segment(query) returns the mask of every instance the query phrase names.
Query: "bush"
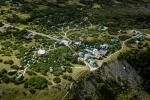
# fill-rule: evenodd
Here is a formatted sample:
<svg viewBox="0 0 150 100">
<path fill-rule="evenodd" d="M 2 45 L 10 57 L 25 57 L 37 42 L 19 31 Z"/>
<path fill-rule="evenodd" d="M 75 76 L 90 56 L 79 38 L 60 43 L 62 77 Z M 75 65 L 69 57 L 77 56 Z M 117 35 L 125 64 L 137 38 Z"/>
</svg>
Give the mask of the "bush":
<svg viewBox="0 0 150 100">
<path fill-rule="evenodd" d="M 0 27 L 2 27 L 4 25 L 1 21 L 0 23 Z"/>
<path fill-rule="evenodd" d="M 7 71 L 6 69 L 2 69 L 0 72 L 0 74 L 4 74 L 8 72 Z"/>
<path fill-rule="evenodd" d="M 18 70 L 19 68 L 20 67 L 16 65 L 12 65 L 11 68 L 14 69 Z"/>
<path fill-rule="evenodd" d="M 36 90 L 35 89 L 31 89 L 29 90 L 31 94 L 35 94 L 36 92 Z"/>
<path fill-rule="evenodd" d="M 7 60 L 3 62 L 5 63 L 3 64 L 10 64 L 10 65 L 14 64 L 14 61 L 12 60 Z"/>
<path fill-rule="evenodd" d="M 63 74 L 63 72 L 61 71 L 54 71 L 53 74 L 55 76 L 59 76 Z"/>
<path fill-rule="evenodd" d="M 26 81 L 25 80 L 15 81 L 17 80 L 14 81 L 16 85 L 22 84 Z"/>
<path fill-rule="evenodd" d="M 62 75 L 63 79 L 65 79 L 69 81 L 73 81 L 73 78 L 71 76 L 67 75 L 63 75 L 63 77 Z"/>
<path fill-rule="evenodd" d="M 47 87 L 47 85 L 48 81 L 44 78 L 39 76 L 35 76 L 35 77 L 30 78 L 24 85 L 25 88 L 29 88 L 38 89 L 43 89 Z"/>
<path fill-rule="evenodd" d="M 53 85 L 53 83 L 52 82 L 48 82 L 48 85 Z"/>
<path fill-rule="evenodd" d="M 66 70 L 68 73 L 72 73 L 72 68 L 68 67 L 70 68 L 66 68 Z"/>
<path fill-rule="evenodd" d="M 2 80 L 4 83 L 9 83 L 9 77 L 7 75 L 3 75 Z"/>
<path fill-rule="evenodd" d="M 31 76 L 34 75 L 36 75 L 36 73 L 32 71 L 27 71 L 27 74 Z"/>
<path fill-rule="evenodd" d="M 16 74 L 18 72 L 16 71 L 12 71 L 8 72 L 8 76 L 9 74 L 10 76 Z"/>
<path fill-rule="evenodd" d="M 0 63 L 3 62 L 3 59 L 0 59 Z"/>
<path fill-rule="evenodd" d="M 10 82 L 15 83 L 16 79 L 15 81 L 16 77 L 17 76 L 12 76 L 14 77 L 10 77 L 9 81 L 10 79 Z"/>
<path fill-rule="evenodd" d="M 61 81 L 62 80 L 58 77 L 56 77 L 52 80 L 56 83 L 60 83 Z"/>
<path fill-rule="evenodd" d="M 28 83 L 26 81 L 24 84 L 24 88 L 28 88 Z"/>
</svg>

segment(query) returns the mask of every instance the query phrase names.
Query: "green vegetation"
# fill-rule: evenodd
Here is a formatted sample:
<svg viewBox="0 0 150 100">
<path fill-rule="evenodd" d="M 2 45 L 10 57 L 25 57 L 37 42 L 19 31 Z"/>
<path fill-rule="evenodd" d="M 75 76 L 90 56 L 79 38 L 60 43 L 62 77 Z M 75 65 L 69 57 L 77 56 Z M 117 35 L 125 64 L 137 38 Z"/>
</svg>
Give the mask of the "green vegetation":
<svg viewBox="0 0 150 100">
<path fill-rule="evenodd" d="M 26 73 L 31 76 L 34 75 L 36 75 L 36 73 L 32 71 L 29 71 L 29 69 Z"/>
<path fill-rule="evenodd" d="M 15 65 L 11 65 L 13 66 L 9 66 L 13 69 L 14 69 L 18 70 L 19 68 L 19 66 Z"/>
<path fill-rule="evenodd" d="M 1 23 L 0 21 L 0 27 L 4 26 L 3 25 L 2 21 Z"/>
<path fill-rule="evenodd" d="M 91 54 L 95 56 L 93 53 L 95 48 L 99 51 L 102 50 L 100 45 L 105 43 L 109 45 L 107 56 L 116 53 L 110 57 L 110 59 L 117 58 L 117 55 L 121 54 L 118 58 L 127 60 L 139 73 L 142 77 L 144 81 L 142 85 L 146 91 L 150 92 L 150 84 L 149 67 L 150 55 L 149 53 L 150 43 L 148 38 L 140 42 L 133 40 L 127 41 L 124 45 L 123 42 L 128 39 L 131 38 L 134 33 L 128 33 L 127 30 L 134 29 L 149 29 L 150 23 L 149 16 L 150 18 L 150 12 L 149 8 L 150 3 L 149 0 L 1 0 L 0 3 L 0 68 L 1 66 L 0 75 L 0 87 L 5 90 L 8 98 L 5 100 L 9 100 L 9 94 L 17 100 L 23 99 L 32 99 L 37 98 L 41 100 L 51 99 L 58 100 L 64 96 L 66 91 L 70 93 L 69 99 L 91 99 L 98 100 L 96 99 L 109 100 L 120 100 L 127 99 L 131 100 L 135 99 L 138 100 L 137 96 L 125 97 L 130 95 L 130 87 L 125 86 L 125 84 L 121 85 L 113 80 L 109 79 L 102 80 L 103 75 L 100 70 L 94 71 L 88 75 L 88 72 L 84 69 L 85 65 L 84 62 L 78 61 L 78 52 L 85 51 L 85 49 L 91 50 Z M 37 52 L 41 49 L 46 50 L 46 55 L 41 55 Z M 96 61 L 105 60 L 106 56 L 98 58 L 93 57 Z M 69 41 L 70 45 L 62 45 L 61 42 L 63 40 Z M 68 86 L 72 81 L 73 85 L 71 89 Z M 75 44 L 77 41 L 81 42 L 81 46 Z M 18 81 L 17 79 L 20 74 L 22 78 Z M 49 99 L 49 92 L 53 96 Z M 6 82 L 9 87 L 5 89 Z M 54 41 L 50 39 L 55 37 Z M 13 90 L 7 92 L 11 88 Z M 87 76 L 85 76 L 84 78 L 85 71 Z M 33 97 L 30 98 L 31 93 Z M 60 39 L 57 42 L 56 39 Z M 117 52 L 120 50 L 121 48 L 121 52 Z M 18 93 L 15 89 L 18 89 Z M 38 95 L 42 96 L 38 98 Z"/>
<path fill-rule="evenodd" d="M 63 79 L 70 81 L 73 81 L 73 78 L 71 76 L 67 75 L 63 75 L 63 77 L 62 75 Z"/>
<path fill-rule="evenodd" d="M 3 61 L 3 59 L 0 59 L 0 63 L 4 62 Z"/>
<path fill-rule="evenodd" d="M 10 65 L 14 64 L 13 60 L 7 60 L 3 62 L 5 63 L 3 64 L 10 64 Z"/>
<path fill-rule="evenodd" d="M 27 88 L 41 89 L 43 89 L 47 87 L 47 84 L 48 82 L 45 78 L 37 76 L 33 76 L 35 77 L 31 77 L 26 83 L 25 81 L 24 87 Z"/>
<path fill-rule="evenodd" d="M 56 83 L 60 83 L 61 81 L 62 80 L 58 77 L 56 77 L 52 80 Z"/>
</svg>

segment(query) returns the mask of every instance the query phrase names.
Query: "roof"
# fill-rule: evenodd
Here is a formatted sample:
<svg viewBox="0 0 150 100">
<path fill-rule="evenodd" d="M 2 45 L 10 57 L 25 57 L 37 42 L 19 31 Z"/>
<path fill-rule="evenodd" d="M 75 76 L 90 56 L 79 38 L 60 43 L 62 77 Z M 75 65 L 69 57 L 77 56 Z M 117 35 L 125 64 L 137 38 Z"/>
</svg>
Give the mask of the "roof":
<svg viewBox="0 0 150 100">
<path fill-rule="evenodd" d="M 92 59 L 90 59 L 90 64 L 95 65 L 97 64 L 96 60 Z"/>
<path fill-rule="evenodd" d="M 109 44 L 105 43 L 103 44 L 101 44 L 100 47 L 102 49 L 108 49 L 109 48 Z"/>
<path fill-rule="evenodd" d="M 46 54 L 46 51 L 42 49 L 39 49 L 38 52 L 39 55 L 43 55 Z"/>
<path fill-rule="evenodd" d="M 117 38 L 113 38 L 112 37 L 111 42 L 116 43 L 120 40 Z"/>
<path fill-rule="evenodd" d="M 105 56 L 106 55 L 108 51 L 106 50 L 100 50 L 99 52 L 101 56 Z"/>
<path fill-rule="evenodd" d="M 99 55 L 99 53 L 98 49 L 93 49 L 93 54 L 95 55 Z"/>
<path fill-rule="evenodd" d="M 62 40 L 58 42 L 60 43 L 58 44 L 68 45 L 69 43 L 70 42 L 66 40 Z"/>
<path fill-rule="evenodd" d="M 91 57 L 89 54 L 85 54 L 84 59 L 84 60 L 88 60 L 92 58 Z"/>
<path fill-rule="evenodd" d="M 140 33 L 136 35 L 131 38 L 136 39 L 143 40 L 144 38 L 144 34 L 142 33 Z"/>
<path fill-rule="evenodd" d="M 103 25 L 97 25 L 97 29 L 98 28 L 103 31 L 107 30 L 109 28 Z"/>
<path fill-rule="evenodd" d="M 76 45 L 81 45 L 81 41 L 77 41 L 73 43 Z"/>
</svg>

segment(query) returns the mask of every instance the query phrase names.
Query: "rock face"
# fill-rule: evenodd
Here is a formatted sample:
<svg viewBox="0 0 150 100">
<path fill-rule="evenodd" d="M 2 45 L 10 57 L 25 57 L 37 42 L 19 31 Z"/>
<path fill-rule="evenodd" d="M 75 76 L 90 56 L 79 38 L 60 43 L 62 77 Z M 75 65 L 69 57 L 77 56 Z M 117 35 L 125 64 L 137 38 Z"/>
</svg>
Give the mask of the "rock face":
<svg viewBox="0 0 150 100">
<path fill-rule="evenodd" d="M 76 84 L 78 85 L 74 87 L 77 89 L 72 91 L 75 91 L 74 96 L 73 98 L 78 99 L 82 99 L 87 97 L 87 96 L 91 98 L 92 99 L 97 98 L 104 98 L 101 100 L 106 100 L 112 98 L 111 100 L 117 100 L 118 95 L 121 95 L 121 92 L 131 90 L 131 98 L 127 98 L 128 100 L 132 99 L 141 100 L 147 100 L 147 96 L 146 98 L 147 93 L 146 92 L 142 90 L 140 86 L 142 82 L 142 78 L 138 75 L 137 71 L 124 60 L 117 60 L 113 62 L 112 63 L 103 65 L 103 67 L 96 71 L 92 73 L 87 77 L 83 79 Z M 122 94 L 125 95 L 127 94 Z M 121 99 L 123 98 L 118 98 Z M 108 95 L 109 93 L 109 97 Z"/>
<path fill-rule="evenodd" d="M 133 86 L 132 87 L 140 85 L 142 83 L 142 79 L 141 78 L 138 74 L 132 67 L 132 66 L 129 65 L 126 61 L 122 60 L 120 61 L 116 60 L 116 61 L 110 64 L 104 65 L 103 68 L 103 73 L 102 71 L 103 77 L 101 77 L 105 80 L 109 78 L 113 79 L 114 80 L 118 83 L 122 84 L 122 81 L 121 83 L 120 79 L 123 80 L 127 81 L 129 85 Z"/>
<path fill-rule="evenodd" d="M 138 73 L 129 63 L 128 65 L 127 61 L 123 60 L 120 61 L 116 60 L 116 61 L 110 64 L 104 65 L 103 68 L 102 75 L 103 73 L 102 78 L 105 80 L 111 79 L 116 81 L 119 85 L 120 83 L 120 86 L 128 85 L 132 90 L 133 94 L 138 95 L 139 98 L 142 99 L 147 100 L 147 97 L 146 99 L 145 94 L 147 93 L 142 90 L 140 85 L 141 85 L 143 81 L 141 77 L 141 75 L 140 77 Z"/>
</svg>

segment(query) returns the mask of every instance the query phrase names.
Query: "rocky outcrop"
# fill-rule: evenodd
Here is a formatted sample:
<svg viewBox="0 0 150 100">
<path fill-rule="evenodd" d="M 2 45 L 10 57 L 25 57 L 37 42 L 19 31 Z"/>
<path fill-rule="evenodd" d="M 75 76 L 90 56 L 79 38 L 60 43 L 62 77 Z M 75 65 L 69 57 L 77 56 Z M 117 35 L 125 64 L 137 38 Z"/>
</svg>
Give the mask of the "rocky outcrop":
<svg viewBox="0 0 150 100">
<path fill-rule="evenodd" d="M 147 100 L 147 94 L 141 87 L 142 82 L 142 78 L 139 76 L 137 71 L 129 64 L 124 60 L 117 60 L 113 62 L 112 63 L 103 65 L 100 69 L 96 71 L 91 73 L 86 77 L 81 79 L 74 87 L 74 89 L 70 92 L 73 94 L 73 98 L 82 100 L 80 99 L 90 98 L 94 100 L 100 98 L 98 99 L 107 100 L 112 100 L 121 99 L 123 98 L 118 96 L 120 95 L 124 92 L 126 91 L 126 92 L 130 90 L 130 95 L 133 95 L 129 98 L 127 97 L 126 99 L 130 100 L 130 99 L 143 100 Z M 126 95 L 128 94 L 124 94 L 122 95 Z"/>
</svg>

